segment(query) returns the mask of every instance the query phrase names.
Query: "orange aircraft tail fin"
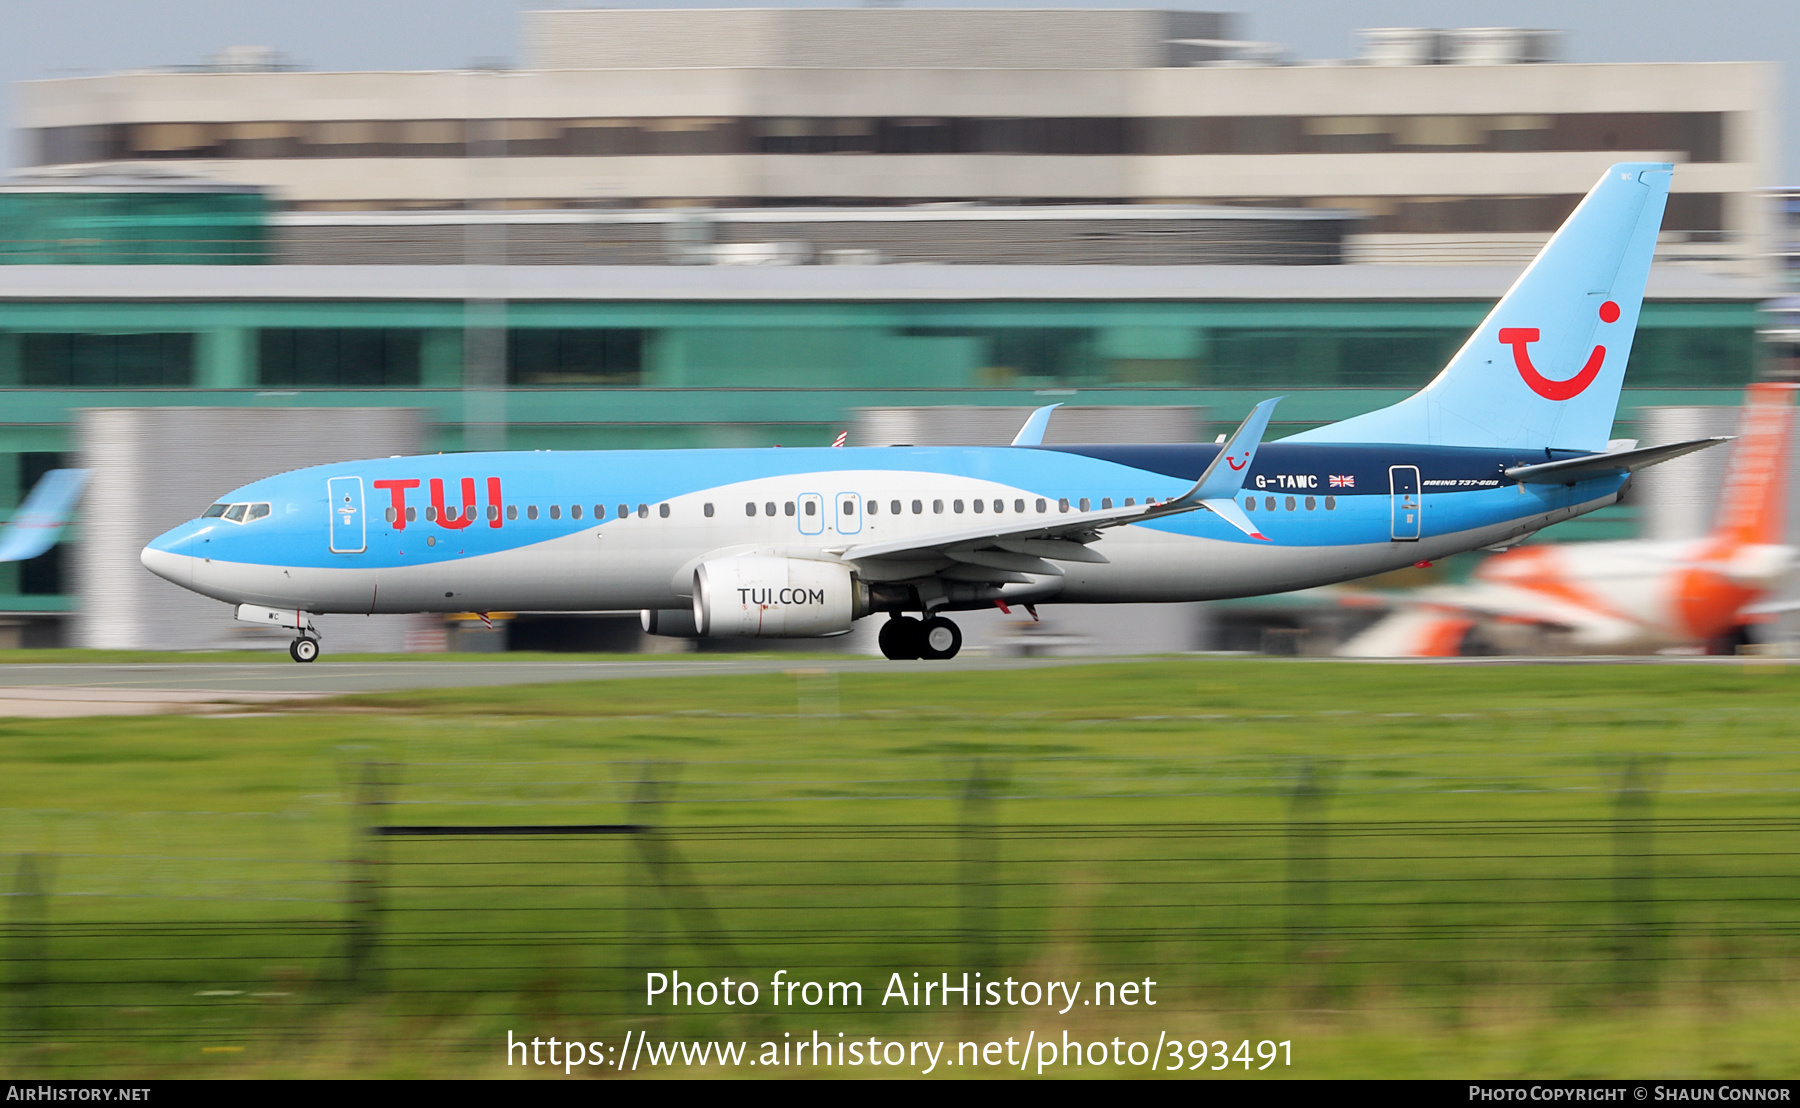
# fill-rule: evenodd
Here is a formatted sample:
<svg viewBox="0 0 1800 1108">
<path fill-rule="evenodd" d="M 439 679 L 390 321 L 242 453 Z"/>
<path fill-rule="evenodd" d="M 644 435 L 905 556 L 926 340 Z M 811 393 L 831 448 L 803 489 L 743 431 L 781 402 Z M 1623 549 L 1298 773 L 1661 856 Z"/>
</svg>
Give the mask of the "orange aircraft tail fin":
<svg viewBox="0 0 1800 1108">
<path fill-rule="evenodd" d="M 1750 384 L 1746 396 L 1713 530 L 1713 538 L 1723 545 L 1777 544 L 1784 541 L 1787 475 L 1790 464 L 1790 434 L 1794 411 L 1792 399 L 1796 386 L 1777 383 Z"/>
</svg>

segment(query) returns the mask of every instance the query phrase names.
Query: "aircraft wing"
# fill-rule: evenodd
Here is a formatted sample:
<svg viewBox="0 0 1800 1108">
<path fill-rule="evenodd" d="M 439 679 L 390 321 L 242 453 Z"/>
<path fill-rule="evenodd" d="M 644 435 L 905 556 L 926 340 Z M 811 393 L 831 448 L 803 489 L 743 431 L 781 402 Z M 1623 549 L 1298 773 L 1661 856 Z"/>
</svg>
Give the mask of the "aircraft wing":
<svg viewBox="0 0 1800 1108">
<path fill-rule="evenodd" d="M 1024 583 L 1027 573 L 1061 576 L 1062 572 L 1052 561 L 1107 562 L 1103 554 L 1087 548 L 1108 529 L 1198 510 L 1211 510 L 1256 540 L 1267 541 L 1234 501 L 1279 397 L 1259 403 L 1192 487 L 1183 495 L 1163 502 L 1061 514 L 1053 518 L 995 518 L 992 524 L 886 541 L 854 544 L 838 551 L 844 560 L 914 562 L 947 560 L 969 568 L 958 574 L 954 566 L 949 576 L 973 580 Z M 1047 409 L 1033 415 L 1048 419 Z"/>
<path fill-rule="evenodd" d="M 55 545 L 85 484 L 88 471 L 81 469 L 59 469 L 45 473 L 4 528 L 0 528 L 0 562 L 21 561 L 37 557 Z"/>
</svg>

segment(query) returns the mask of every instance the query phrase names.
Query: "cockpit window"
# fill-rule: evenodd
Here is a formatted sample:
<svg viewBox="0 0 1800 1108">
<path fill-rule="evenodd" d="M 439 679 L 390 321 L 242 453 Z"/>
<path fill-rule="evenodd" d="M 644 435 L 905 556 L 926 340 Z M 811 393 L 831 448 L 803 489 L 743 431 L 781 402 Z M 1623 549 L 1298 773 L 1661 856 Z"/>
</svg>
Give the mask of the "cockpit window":
<svg viewBox="0 0 1800 1108">
<path fill-rule="evenodd" d="M 267 501 L 258 503 L 214 504 L 204 512 L 202 518 L 220 518 L 240 524 L 262 519 L 272 515 L 272 506 Z"/>
</svg>

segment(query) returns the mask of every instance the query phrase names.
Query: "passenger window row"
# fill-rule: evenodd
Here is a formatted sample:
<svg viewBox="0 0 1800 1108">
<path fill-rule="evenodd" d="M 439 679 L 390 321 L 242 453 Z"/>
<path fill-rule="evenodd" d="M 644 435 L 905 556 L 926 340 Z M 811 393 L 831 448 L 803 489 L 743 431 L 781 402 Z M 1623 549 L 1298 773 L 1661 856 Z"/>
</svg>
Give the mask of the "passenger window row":
<svg viewBox="0 0 1800 1108">
<path fill-rule="evenodd" d="M 584 505 L 576 504 L 567 507 L 568 517 L 573 520 L 583 520 L 586 509 Z M 595 504 L 592 508 L 592 517 L 596 522 L 607 518 L 607 505 Z M 546 513 L 550 520 L 561 520 L 564 510 L 562 505 L 549 505 Z M 534 504 L 525 506 L 524 514 L 527 520 L 539 520 L 540 508 Z M 507 505 L 505 512 L 507 521 L 516 521 L 520 515 L 519 505 Z M 446 510 L 444 522 L 453 522 L 462 518 L 474 519 L 473 514 L 461 515 L 452 510 Z M 630 504 L 618 504 L 617 519 L 629 518 L 633 513 Z M 435 506 L 428 506 L 423 510 L 427 522 L 438 522 L 438 514 Z M 486 519 L 491 522 L 499 520 L 499 509 L 491 504 L 485 511 Z M 640 518 L 649 518 L 651 506 L 639 503 L 634 513 Z M 658 516 L 668 519 L 671 513 L 668 503 L 657 505 Z M 406 518 L 409 523 L 419 518 L 419 508 L 407 507 Z M 396 511 L 390 506 L 384 513 L 388 523 L 396 522 Z M 704 514 L 710 518 L 713 514 L 713 506 L 709 503 L 704 506 Z M 207 515 L 227 514 L 208 509 Z M 267 505 L 257 505 L 263 509 L 262 514 L 267 514 Z M 475 511 L 471 505 L 467 513 Z M 213 508 L 225 508 L 223 504 Z"/>
<path fill-rule="evenodd" d="M 930 500 L 930 514 L 945 514 L 946 506 L 953 515 L 967 512 L 1003 514 L 1009 510 L 1009 502 L 1003 498 L 963 500 Z M 808 500 L 802 502 L 788 501 L 781 504 L 780 513 L 791 518 L 801 513 L 811 518 L 819 512 L 818 501 Z M 1075 502 L 1068 498 L 1058 499 L 1056 510 L 1061 512 L 1094 510 L 1093 499 L 1084 497 Z M 907 514 L 908 502 L 895 499 L 887 502 L 886 513 L 897 516 Z M 881 501 L 870 498 L 863 507 L 868 516 L 879 516 L 884 509 Z M 1018 498 L 1010 501 L 1010 511 L 1016 514 L 1028 513 L 1027 499 Z M 1047 513 L 1050 509 L 1049 499 L 1040 497 L 1032 499 L 1031 506 L 1037 513 Z M 914 515 L 926 515 L 926 502 L 921 499 L 910 500 L 910 512 Z M 760 514 L 771 518 L 778 513 L 776 502 L 762 502 Z M 856 508 L 855 500 L 845 499 L 840 502 L 840 512 L 845 515 L 854 515 Z M 746 517 L 756 517 L 760 513 L 756 502 L 745 502 Z M 1113 497 L 1100 498 L 1099 509 L 1108 511 L 1116 505 Z M 1136 497 L 1125 497 L 1121 503 L 1127 508 L 1138 504 Z M 1145 497 L 1144 504 L 1156 503 L 1155 497 Z M 712 506 L 708 504 L 705 513 L 710 519 Z"/>
<path fill-rule="evenodd" d="M 1290 496 L 1281 499 L 1281 510 L 1292 511 L 1299 510 L 1298 498 Z M 1278 497 L 1268 496 L 1262 499 L 1263 511 L 1278 511 Z M 1315 511 L 1318 506 L 1317 497 L 1307 496 L 1303 498 L 1304 511 Z M 1258 497 L 1248 496 L 1244 502 L 1246 510 L 1255 511 L 1258 507 Z M 1329 495 L 1323 498 L 1325 510 L 1336 510 L 1336 497 Z"/>
<path fill-rule="evenodd" d="M 951 499 L 947 508 L 952 514 L 977 513 L 1047 513 L 1051 510 L 1049 498 L 1024 499 Z M 800 501 L 770 502 L 745 502 L 746 517 L 785 515 L 815 517 L 820 511 L 819 500 Z M 269 514 L 269 504 L 238 505 L 215 504 L 207 509 L 205 517 L 223 517 L 242 523 L 247 508 L 252 521 Z M 1067 497 L 1056 500 L 1056 512 L 1094 511 L 1093 498 L 1084 497 L 1074 501 Z M 905 515 L 909 503 L 895 498 L 887 502 L 886 511 L 891 515 Z M 846 498 L 838 506 L 843 516 L 855 515 L 858 501 Z M 566 507 L 569 519 L 583 520 L 586 506 L 578 504 Z M 881 515 L 883 502 L 871 499 L 863 507 L 869 516 Z M 592 505 L 592 520 L 606 520 L 609 511 L 605 504 Z M 565 507 L 554 504 L 546 508 L 549 520 L 562 520 Z M 634 514 L 631 504 L 617 504 L 616 519 L 628 519 Z M 523 512 L 527 521 L 540 519 L 539 505 L 526 505 Z M 946 500 L 932 499 L 929 512 L 940 515 L 946 512 Z M 924 499 L 910 500 L 911 515 L 926 514 Z M 520 516 L 519 505 L 507 505 L 504 518 L 515 522 Z M 635 515 L 642 520 L 650 517 L 650 505 L 641 503 L 635 506 Z M 438 513 L 433 505 L 422 509 L 427 522 L 438 522 Z M 489 505 L 484 514 L 489 523 L 499 520 L 499 508 Z M 655 507 L 659 518 L 671 518 L 670 504 L 662 503 Z M 453 522 L 466 517 L 453 509 L 446 509 L 444 522 Z M 1098 508 L 1109 511 L 1116 505 L 1113 497 L 1100 498 Z M 421 509 L 408 506 L 406 513 L 407 522 L 417 521 Z M 703 517 L 714 518 L 714 503 L 708 502 L 702 505 Z M 396 512 L 391 506 L 384 513 L 388 523 L 396 522 Z M 1134 497 L 1125 497 L 1121 505 L 1134 508 L 1139 501 Z M 1144 505 L 1157 503 L 1155 497 L 1144 497 Z M 472 520 L 475 509 L 470 505 L 466 518 Z M 1334 499 L 1328 497 L 1328 507 L 1335 507 Z M 1255 510 L 1253 497 L 1246 506 Z M 1274 510 L 1274 498 L 1269 498 L 1270 510 Z"/>
</svg>

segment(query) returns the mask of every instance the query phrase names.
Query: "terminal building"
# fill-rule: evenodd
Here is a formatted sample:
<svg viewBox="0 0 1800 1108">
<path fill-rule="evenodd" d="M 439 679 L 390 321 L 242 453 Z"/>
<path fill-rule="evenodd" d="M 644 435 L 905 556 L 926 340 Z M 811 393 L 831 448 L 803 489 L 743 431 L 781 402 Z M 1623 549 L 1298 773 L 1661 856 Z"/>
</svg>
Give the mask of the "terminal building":
<svg viewBox="0 0 1800 1108">
<path fill-rule="evenodd" d="M 0 190 L 0 507 L 15 503 L 39 472 L 90 455 L 108 410 L 344 411 L 344 427 L 386 426 L 413 450 L 823 445 L 847 429 L 855 442 L 979 440 L 1030 406 L 1068 402 L 1066 435 L 1149 438 L 1209 434 L 1273 392 L 1286 393 L 1277 434 L 1388 404 L 1428 381 L 1607 164 L 1621 159 L 1674 160 L 1679 168 L 1621 407 L 1620 437 L 1633 437 L 1638 409 L 1735 405 L 1741 386 L 1766 371 L 1763 304 L 1777 287 L 1772 68 L 1757 64 L 1578 65 L 1552 61 L 1554 38 L 1523 32 L 1369 34 L 1355 62 L 1285 64 L 1223 16 L 1162 11 L 837 10 L 531 12 L 520 68 L 416 73 L 305 73 L 244 50 L 207 66 L 27 83 L 18 97 L 30 164 Z M 66 551 L 0 570 L 0 608 L 30 640 L 158 646 L 110 637 L 82 582 L 104 572 Z M 1631 535 L 1638 518 L 1625 506 L 1570 524 L 1570 537 Z M 369 409 L 407 410 L 407 421 L 370 419 Z"/>
</svg>

